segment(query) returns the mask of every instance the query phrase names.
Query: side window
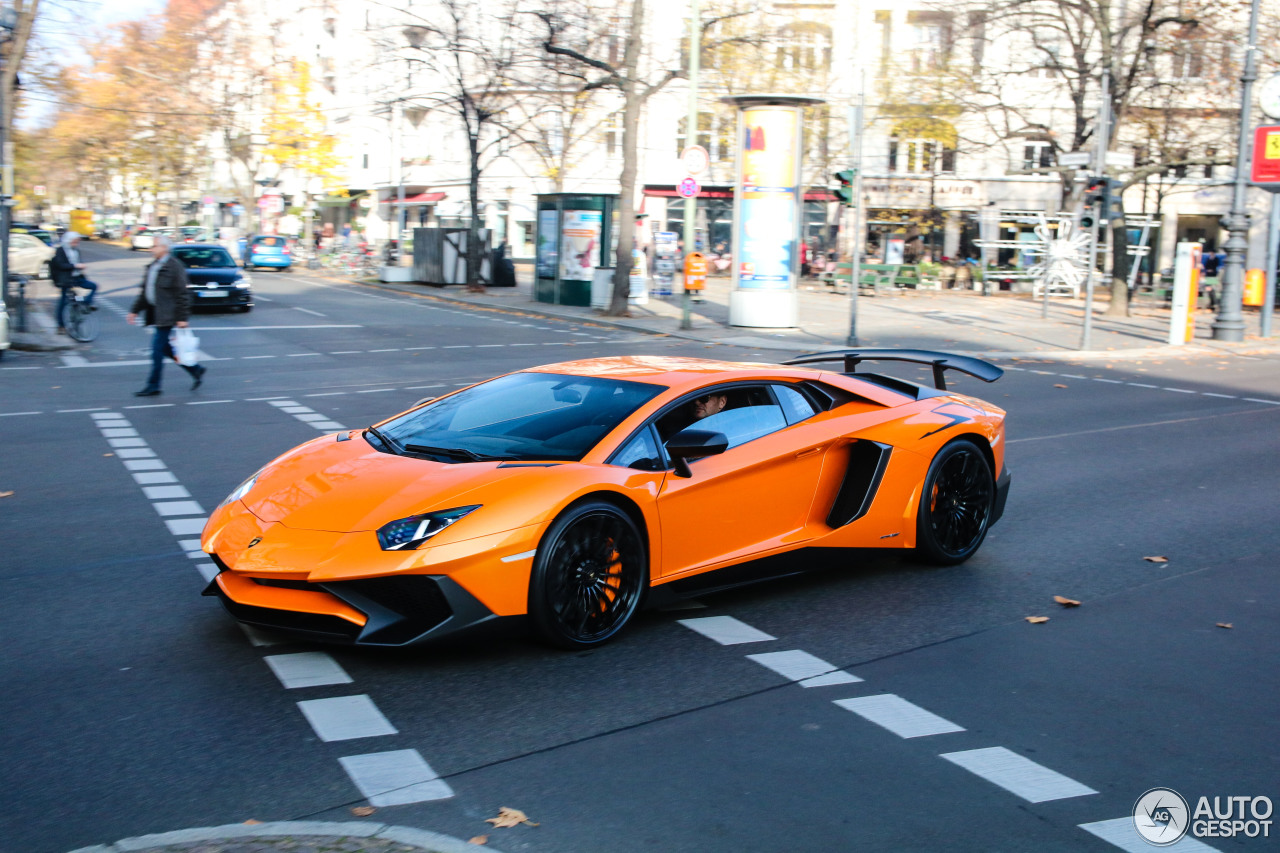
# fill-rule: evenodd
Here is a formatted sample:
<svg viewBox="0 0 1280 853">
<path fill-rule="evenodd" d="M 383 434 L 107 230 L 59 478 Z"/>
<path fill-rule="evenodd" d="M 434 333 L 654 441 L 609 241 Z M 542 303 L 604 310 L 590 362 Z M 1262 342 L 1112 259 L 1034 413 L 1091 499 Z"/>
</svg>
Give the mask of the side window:
<svg viewBox="0 0 1280 853">
<path fill-rule="evenodd" d="M 730 388 L 714 396 L 710 407 L 713 411 L 695 419 L 696 428 L 722 433 L 726 436 L 730 449 L 786 427 L 787 422 L 782 411 L 765 386 Z"/>
<path fill-rule="evenodd" d="M 773 387 L 786 418 L 787 424 L 794 424 L 813 416 L 816 412 L 812 403 L 800 392 L 791 386 L 783 385 L 774 385 Z"/>
<path fill-rule="evenodd" d="M 642 432 L 633 437 L 612 459 L 611 464 L 646 471 L 658 471 L 663 469 L 662 456 L 654 439 L 652 429 L 646 427 Z"/>
</svg>

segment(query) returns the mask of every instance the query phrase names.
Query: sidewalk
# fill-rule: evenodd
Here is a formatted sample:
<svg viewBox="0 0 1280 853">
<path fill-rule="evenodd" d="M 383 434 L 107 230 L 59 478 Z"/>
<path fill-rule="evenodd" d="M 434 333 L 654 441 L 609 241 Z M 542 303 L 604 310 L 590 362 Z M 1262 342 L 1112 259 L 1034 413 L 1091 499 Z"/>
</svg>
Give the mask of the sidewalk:
<svg viewBox="0 0 1280 853">
<path fill-rule="evenodd" d="M 233 824 L 191 829 L 126 839 L 110 844 L 77 849 L 70 853 L 123 853 L 127 851 L 148 851 L 152 853 L 469 853 L 482 850 L 500 853 L 496 848 L 420 829 L 370 822 L 287 821 L 282 822 Z"/>
<path fill-rule="evenodd" d="M 1030 357 L 1052 359 L 1108 358 L 1265 352 L 1280 353 L 1280 336 L 1267 340 L 1258 336 L 1258 313 L 1245 309 L 1246 340 L 1238 345 L 1211 340 L 1212 311 L 1197 311 L 1195 343 L 1180 347 L 1168 347 L 1169 310 L 1153 303 L 1135 303 L 1128 318 L 1103 317 L 1108 301 L 1096 297 L 1090 350 L 1081 351 L 1084 299 L 1051 299 L 1046 320 L 1040 303 L 1023 294 L 1003 294 L 984 297 L 979 292 L 902 290 L 858 297 L 858 337 L 860 346 L 933 349 L 986 357 Z M 532 298 L 532 278 L 522 274 L 516 288 L 488 288 L 484 294 L 468 294 L 462 286 L 434 287 L 417 284 L 372 283 L 378 287 L 476 306 L 759 350 L 812 351 L 845 348 L 850 325 L 850 295 L 832 292 L 818 281 L 804 280 L 798 292 L 799 328 L 790 329 L 754 329 L 728 326 L 730 279 L 709 278 L 703 302 L 692 306 L 692 329 L 680 330 L 681 296 L 651 297 L 646 305 L 631 305 L 629 317 L 609 317 L 595 309 L 539 303 Z"/>
</svg>

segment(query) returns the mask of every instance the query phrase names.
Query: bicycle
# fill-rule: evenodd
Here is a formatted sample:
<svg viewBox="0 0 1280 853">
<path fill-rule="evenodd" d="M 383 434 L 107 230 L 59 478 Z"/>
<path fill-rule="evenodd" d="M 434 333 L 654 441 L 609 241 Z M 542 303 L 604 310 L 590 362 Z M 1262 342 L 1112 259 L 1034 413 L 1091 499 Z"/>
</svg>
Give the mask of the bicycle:
<svg viewBox="0 0 1280 853">
<path fill-rule="evenodd" d="M 82 297 L 73 293 L 65 306 L 62 319 L 62 325 L 71 338 L 79 342 L 91 342 L 98 336 L 100 329 L 100 320 L 95 310 L 84 303 Z"/>
</svg>

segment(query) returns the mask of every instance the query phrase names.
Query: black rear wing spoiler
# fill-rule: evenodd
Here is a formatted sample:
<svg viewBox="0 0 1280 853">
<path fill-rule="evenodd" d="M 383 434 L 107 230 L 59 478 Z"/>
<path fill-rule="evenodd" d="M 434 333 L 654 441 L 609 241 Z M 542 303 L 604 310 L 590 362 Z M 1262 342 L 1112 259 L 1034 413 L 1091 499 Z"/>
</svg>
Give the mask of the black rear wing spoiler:
<svg viewBox="0 0 1280 853">
<path fill-rule="evenodd" d="M 845 374 L 855 374 L 857 365 L 863 361 L 899 361 L 932 366 L 935 388 L 946 391 L 944 372 L 950 368 L 987 382 L 993 382 L 1002 377 L 1004 371 L 996 365 L 976 358 L 926 350 L 879 348 L 864 348 L 832 351 L 804 355 L 782 363 L 788 365 L 799 365 L 838 361 L 843 362 Z"/>
</svg>

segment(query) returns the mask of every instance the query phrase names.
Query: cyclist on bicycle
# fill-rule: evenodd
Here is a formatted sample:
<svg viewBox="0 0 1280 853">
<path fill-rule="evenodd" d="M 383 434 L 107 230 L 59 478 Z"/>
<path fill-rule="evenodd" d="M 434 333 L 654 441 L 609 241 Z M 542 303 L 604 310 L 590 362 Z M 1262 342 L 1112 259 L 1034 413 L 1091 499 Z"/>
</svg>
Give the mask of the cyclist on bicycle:
<svg viewBox="0 0 1280 853">
<path fill-rule="evenodd" d="M 68 231 L 62 235 L 61 243 L 50 263 L 50 273 L 53 283 L 61 290 L 56 312 L 59 333 L 65 334 L 67 304 L 75 298 L 74 291 L 76 287 L 86 289 L 88 293 L 84 301 L 85 308 L 90 311 L 97 310 L 92 301 L 99 285 L 84 277 L 85 264 L 81 261 L 78 249 L 81 238 L 80 234 L 73 231 Z"/>
</svg>

